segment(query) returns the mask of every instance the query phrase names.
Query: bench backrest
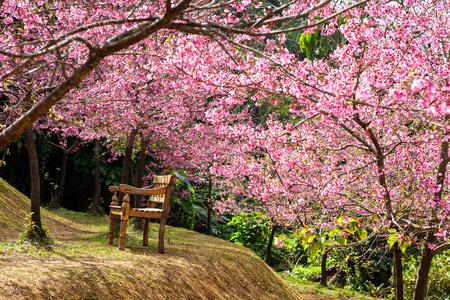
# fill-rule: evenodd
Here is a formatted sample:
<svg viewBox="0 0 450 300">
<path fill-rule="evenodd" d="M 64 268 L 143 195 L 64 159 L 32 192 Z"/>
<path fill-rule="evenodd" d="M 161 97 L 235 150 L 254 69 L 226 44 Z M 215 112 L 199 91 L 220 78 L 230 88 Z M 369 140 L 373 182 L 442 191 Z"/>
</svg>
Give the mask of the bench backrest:
<svg viewBox="0 0 450 300">
<path fill-rule="evenodd" d="M 172 185 L 173 183 L 174 177 L 171 175 L 160 176 L 162 175 L 158 176 L 155 176 L 154 179 L 153 183 L 150 188 L 157 188 L 164 187 L 168 185 Z M 165 198 L 165 194 L 161 194 L 157 195 L 150 195 L 148 201 L 148 205 L 152 202 L 160 202 L 160 203 L 164 202 Z"/>
</svg>

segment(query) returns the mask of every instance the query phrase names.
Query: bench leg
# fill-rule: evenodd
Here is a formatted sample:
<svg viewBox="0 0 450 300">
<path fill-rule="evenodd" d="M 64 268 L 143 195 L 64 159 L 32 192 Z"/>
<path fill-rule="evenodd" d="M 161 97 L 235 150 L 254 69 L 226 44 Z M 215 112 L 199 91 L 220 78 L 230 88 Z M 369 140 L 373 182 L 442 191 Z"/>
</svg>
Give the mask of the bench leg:
<svg viewBox="0 0 450 300">
<path fill-rule="evenodd" d="M 120 231 L 119 246 L 119 250 L 124 250 L 125 248 L 125 241 L 126 237 L 127 223 L 128 220 L 122 220 L 121 222 Z"/>
<path fill-rule="evenodd" d="M 115 220 L 116 216 L 112 214 L 110 214 L 109 232 L 108 237 L 108 244 L 112 245 L 113 244 L 114 234 Z"/>
<path fill-rule="evenodd" d="M 149 225 L 150 219 L 149 218 L 145 218 L 144 228 L 143 241 L 143 246 L 148 246 L 148 239 L 149 229 Z"/>
<path fill-rule="evenodd" d="M 165 217 L 163 216 L 160 221 L 159 234 L 158 251 L 160 254 L 164 254 L 165 253 L 164 248 L 164 238 L 165 228 L 167 217 Z"/>
</svg>

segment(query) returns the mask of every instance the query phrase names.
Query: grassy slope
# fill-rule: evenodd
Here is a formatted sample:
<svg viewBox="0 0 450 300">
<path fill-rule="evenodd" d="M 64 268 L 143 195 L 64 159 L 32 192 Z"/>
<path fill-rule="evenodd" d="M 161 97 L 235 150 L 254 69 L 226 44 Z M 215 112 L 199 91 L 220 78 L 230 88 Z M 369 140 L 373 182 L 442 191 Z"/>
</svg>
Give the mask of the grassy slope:
<svg viewBox="0 0 450 300">
<path fill-rule="evenodd" d="M 313 285 L 290 283 L 284 280 L 248 249 L 223 240 L 179 228 L 166 227 L 166 255 L 157 254 L 157 224 L 151 224 L 149 246 L 142 247 L 142 232 L 135 232 L 129 227 L 125 252 L 117 250 L 117 238 L 113 247 L 107 244 L 108 217 L 99 217 L 64 210 L 54 211 L 41 210 L 44 225 L 56 243 L 51 249 L 43 249 L 17 241 L 21 232 L 25 231 L 25 218 L 30 209 L 29 199 L 17 191 L 0 178 L 0 299 L 259 299 L 304 299 L 309 300 L 369 299 L 317 287 Z"/>
<path fill-rule="evenodd" d="M 150 243 L 149 247 L 141 246 L 141 233 L 130 230 L 126 250 L 122 252 L 117 250 L 117 240 L 114 246 L 108 246 L 106 234 L 108 221 L 107 217 L 95 217 L 68 211 L 47 211 L 42 208 L 43 221 L 50 234 L 58 242 L 50 249 L 40 249 L 33 246 L 17 242 L 20 232 L 25 231 L 24 219 L 29 210 L 29 200 L 10 186 L 0 178 L 0 241 L 0 292 L 0 299 L 302 299 L 300 294 L 269 268 L 252 252 L 244 248 L 222 240 L 182 229 L 170 227 L 166 229 L 166 255 L 157 254 L 157 224 L 151 224 Z"/>
</svg>

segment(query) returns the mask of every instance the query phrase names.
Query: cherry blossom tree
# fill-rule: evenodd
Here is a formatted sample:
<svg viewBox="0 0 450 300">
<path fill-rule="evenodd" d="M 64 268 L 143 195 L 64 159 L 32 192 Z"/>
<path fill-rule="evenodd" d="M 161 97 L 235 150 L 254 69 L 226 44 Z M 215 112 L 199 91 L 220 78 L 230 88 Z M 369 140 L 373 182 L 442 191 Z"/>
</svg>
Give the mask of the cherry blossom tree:
<svg viewBox="0 0 450 300">
<path fill-rule="evenodd" d="M 290 208 L 289 194 L 295 186 L 304 185 L 304 190 L 298 189 L 297 199 L 310 199 L 312 195 L 323 204 L 322 214 L 336 207 L 345 208 L 348 214 L 352 211 L 370 225 L 388 234 L 395 257 L 396 299 L 403 299 L 401 279 L 401 251 L 414 240 L 422 246 L 422 258 L 413 299 L 424 299 L 427 277 L 433 255 L 448 245 L 448 178 L 447 174 L 448 156 L 449 55 L 448 3 L 444 1 L 422 3 L 410 1 L 407 5 L 392 3 L 365 6 L 335 19 L 335 23 L 318 28 L 329 35 L 339 29 L 347 41 L 331 54 L 329 60 L 294 62 L 284 57 L 284 76 L 269 77 L 265 86 L 267 90 L 294 97 L 291 111 L 306 120 L 297 126 L 287 125 L 270 126 L 273 133 L 254 140 L 270 152 L 264 156 L 266 163 L 259 159 L 257 164 L 249 162 L 248 156 L 232 157 L 238 162 L 232 166 L 223 165 L 221 175 L 249 173 L 244 169 L 252 169 L 254 176 L 248 176 L 256 197 L 267 203 L 261 208 L 275 210 L 285 207 L 287 219 L 293 220 L 295 209 Z M 263 99 L 267 94 L 262 87 L 256 98 Z M 427 236 L 422 240 L 417 239 L 419 232 Z M 281 87 L 275 85 L 277 78 L 281 78 Z M 237 208 L 234 202 L 222 204 Z M 270 183 L 278 180 L 285 183 L 281 185 Z M 271 194 L 277 191 L 282 197 Z M 293 142 L 289 139 L 298 136 Z M 273 143 L 274 136 L 279 140 Z M 255 132 L 259 136 L 265 133 Z"/>
<path fill-rule="evenodd" d="M 12 1 L 3 1 L 1 8 L 4 24 L 0 42 L 2 45 L 0 53 L 4 72 L 0 80 L 10 80 L 16 82 L 10 87 L 19 85 L 21 93 L 15 92 L 18 100 L 22 99 L 25 93 L 30 92 L 34 95 L 34 107 L 17 119 L 11 120 L 0 135 L 0 149 L 3 149 L 41 116 L 45 114 L 70 91 L 75 91 L 86 85 L 85 79 L 95 80 L 97 67 L 108 63 L 109 58 L 124 54 L 126 51 L 142 52 L 151 41 L 147 39 L 161 32 L 162 37 L 167 37 L 172 32 L 194 33 L 206 36 L 219 45 L 226 43 L 235 44 L 234 39 L 255 36 L 269 36 L 310 27 L 306 22 L 320 11 L 324 11 L 325 19 L 316 23 L 323 23 L 340 13 L 333 11 L 331 0 L 302 2 L 288 1 L 277 6 L 264 5 L 260 2 L 253 3 L 249 1 L 202 1 L 184 0 L 176 2 L 168 1 L 114 1 L 102 4 L 80 1 L 72 3 L 64 1 Z M 32 84 L 22 88 L 24 77 L 34 77 Z M 346 11 L 369 0 L 365 0 L 356 4 L 338 8 Z"/>
<path fill-rule="evenodd" d="M 144 126 L 153 140 L 170 151 L 158 154 L 161 160 L 181 165 L 200 148 L 202 124 L 195 127 L 195 120 L 207 120 L 216 127 L 202 138 L 218 137 L 214 149 L 203 157 L 213 165 L 204 169 L 221 179 L 220 183 L 229 193 L 248 197 L 250 205 L 231 196 L 216 204 L 219 209 L 230 209 L 235 212 L 257 209 L 266 212 L 280 223 L 300 221 L 302 217 L 330 229 L 338 214 L 357 216 L 363 225 L 387 235 L 394 250 L 396 299 L 403 299 L 401 279 L 401 251 L 413 241 L 422 245 L 422 258 L 414 298 L 423 300 L 430 266 L 434 253 L 448 246 L 449 218 L 448 181 L 448 143 L 450 27 L 448 0 L 428 1 L 409 0 L 398 2 L 365 1 L 355 2 L 307 1 L 303 2 L 287 1 L 275 5 L 246 1 L 114 1 L 103 4 L 85 2 L 5 1 L 0 2 L 3 20 L 0 56 L 3 68 L 1 93 L 8 97 L 9 104 L 3 108 L 6 122 L 0 136 L 0 150 L 4 148 L 40 117 L 53 109 L 80 111 L 78 121 L 91 128 L 108 125 L 101 134 L 123 138 L 120 134 Z M 274 119 L 260 126 L 240 120 L 230 125 L 230 110 L 250 98 L 257 105 L 268 100 L 277 105 L 275 95 L 291 99 L 291 112 L 300 122 L 284 124 Z M 323 59 L 298 61 L 284 46 L 286 34 L 301 30 L 308 35 L 319 29 L 324 38 L 339 30 L 344 42 Z M 167 123 L 180 134 L 170 141 L 170 130 L 154 132 L 149 129 L 156 124 L 160 127 Z M 215 104 L 204 107 L 206 97 L 218 98 Z M 32 109 L 24 110 L 25 99 L 32 99 Z M 427 235 L 421 241 L 418 233 Z"/>
</svg>

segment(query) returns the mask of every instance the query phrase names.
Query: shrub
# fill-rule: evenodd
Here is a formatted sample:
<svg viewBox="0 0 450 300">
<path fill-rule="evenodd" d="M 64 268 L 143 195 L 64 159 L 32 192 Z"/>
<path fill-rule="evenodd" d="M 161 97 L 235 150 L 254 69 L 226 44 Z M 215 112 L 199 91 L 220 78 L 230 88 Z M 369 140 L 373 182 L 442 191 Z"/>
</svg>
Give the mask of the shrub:
<svg viewBox="0 0 450 300">
<path fill-rule="evenodd" d="M 270 234 L 273 223 L 269 218 L 261 213 L 253 212 L 254 213 L 242 214 L 234 217 L 227 225 L 232 227 L 233 234 L 230 240 L 238 244 L 249 248 L 258 254 L 264 261 L 266 258 L 266 253 Z M 306 263 L 307 259 L 306 252 L 301 244 L 301 240 L 297 238 L 292 238 L 280 232 L 276 231 L 275 236 L 271 250 L 271 258 L 272 262 L 271 266 L 278 270 L 292 269 L 296 265 L 300 263 Z"/>
<path fill-rule="evenodd" d="M 249 248 L 255 252 L 264 260 L 266 256 L 266 252 L 269 236 L 271 226 L 271 222 L 269 218 L 260 213 L 254 212 L 255 213 L 241 214 L 232 218 L 228 225 L 234 227 L 234 232 L 230 240 L 238 244 Z"/>
</svg>

